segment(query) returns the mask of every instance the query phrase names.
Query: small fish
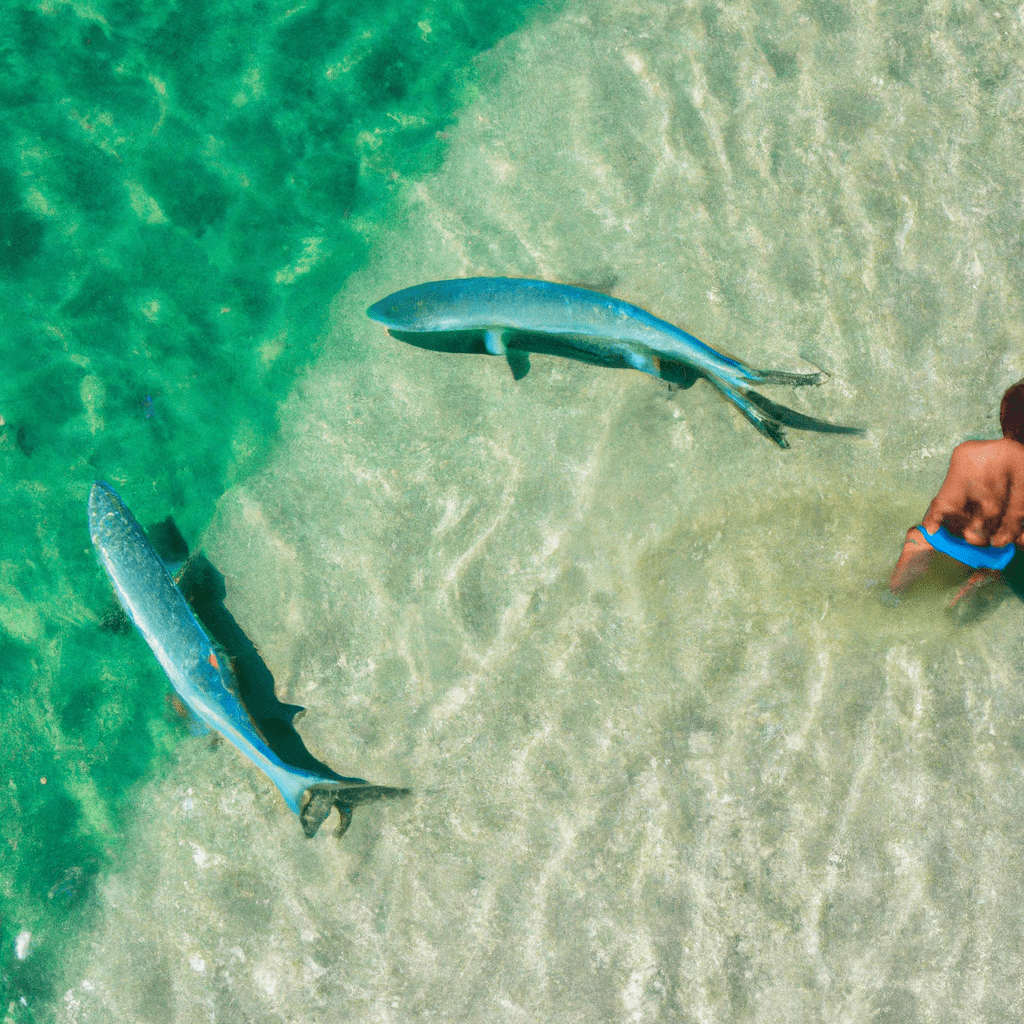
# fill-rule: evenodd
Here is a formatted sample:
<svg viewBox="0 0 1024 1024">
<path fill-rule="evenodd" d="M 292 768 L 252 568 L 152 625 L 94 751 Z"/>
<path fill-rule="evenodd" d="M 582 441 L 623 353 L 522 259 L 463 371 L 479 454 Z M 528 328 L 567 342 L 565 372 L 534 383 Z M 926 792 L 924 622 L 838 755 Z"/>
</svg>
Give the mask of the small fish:
<svg viewBox="0 0 1024 1024">
<path fill-rule="evenodd" d="M 398 291 L 370 306 L 366 314 L 400 336 L 427 333 L 483 332 L 486 353 L 507 357 L 517 380 L 529 370 L 526 350 L 556 351 L 588 362 L 628 367 L 687 386 L 699 375 L 705 377 L 763 434 L 785 449 L 788 445 L 781 424 L 855 434 L 859 429 L 826 424 L 775 405 L 749 389 L 751 384 L 819 385 L 828 379 L 828 374 L 758 370 L 718 352 L 680 328 L 626 302 L 588 289 L 538 280 L 495 277 L 478 277 L 425 283 Z M 544 336 L 558 343 L 555 347 L 515 342 L 515 336 Z"/>
<path fill-rule="evenodd" d="M 275 754 L 241 702 L 225 656 L 212 643 L 131 512 L 108 484 L 97 480 L 90 491 L 88 514 L 91 538 L 120 603 L 159 661 L 181 701 L 200 721 L 229 740 L 274 782 L 290 809 L 298 815 L 306 836 L 313 836 L 335 806 L 342 818 L 335 835 L 342 835 L 350 822 L 353 806 L 374 800 L 408 794 L 408 790 L 371 785 L 362 780 L 299 769 L 285 763 Z"/>
</svg>

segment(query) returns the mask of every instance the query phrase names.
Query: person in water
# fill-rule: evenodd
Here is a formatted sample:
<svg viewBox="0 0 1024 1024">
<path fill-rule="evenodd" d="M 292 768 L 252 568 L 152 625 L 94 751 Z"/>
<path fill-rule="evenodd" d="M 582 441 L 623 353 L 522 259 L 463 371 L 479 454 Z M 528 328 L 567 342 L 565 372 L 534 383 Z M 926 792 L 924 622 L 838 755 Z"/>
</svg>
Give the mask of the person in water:
<svg viewBox="0 0 1024 1024">
<path fill-rule="evenodd" d="M 999 440 L 963 442 L 954 449 L 945 481 L 926 512 L 922 524 L 908 530 L 904 546 L 889 583 L 891 591 L 898 594 L 926 572 L 937 550 L 975 570 L 953 599 L 952 606 L 988 582 L 1002 579 L 1002 572 L 1014 556 L 1017 544 L 1024 544 L 1024 379 L 1008 388 L 1001 401 L 1000 420 L 1003 438 Z"/>
</svg>

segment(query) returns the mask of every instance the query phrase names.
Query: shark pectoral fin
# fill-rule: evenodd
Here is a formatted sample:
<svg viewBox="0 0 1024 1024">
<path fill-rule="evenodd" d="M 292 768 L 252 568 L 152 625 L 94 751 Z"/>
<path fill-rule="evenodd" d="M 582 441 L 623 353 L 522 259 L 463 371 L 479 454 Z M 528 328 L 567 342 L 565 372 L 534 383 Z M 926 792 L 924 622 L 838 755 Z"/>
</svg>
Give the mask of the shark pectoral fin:
<svg viewBox="0 0 1024 1024">
<path fill-rule="evenodd" d="M 530 369 L 529 353 L 522 350 L 509 350 L 506 345 L 505 338 L 507 332 L 502 328 L 490 328 L 484 332 L 484 345 L 487 353 L 496 356 L 505 356 L 515 380 L 519 380 L 526 376 Z"/>
<path fill-rule="evenodd" d="M 508 363 L 513 375 L 514 380 L 518 381 L 527 375 L 531 366 L 528 352 L 513 349 L 506 351 L 506 356 Z"/>
<path fill-rule="evenodd" d="M 507 354 L 504 338 L 505 331 L 501 328 L 491 328 L 486 330 L 484 339 L 486 351 L 491 355 L 502 356 Z"/>
<path fill-rule="evenodd" d="M 646 349 L 630 347 L 625 353 L 625 359 L 630 367 L 657 377 L 661 377 L 661 362 L 659 358 Z"/>
</svg>

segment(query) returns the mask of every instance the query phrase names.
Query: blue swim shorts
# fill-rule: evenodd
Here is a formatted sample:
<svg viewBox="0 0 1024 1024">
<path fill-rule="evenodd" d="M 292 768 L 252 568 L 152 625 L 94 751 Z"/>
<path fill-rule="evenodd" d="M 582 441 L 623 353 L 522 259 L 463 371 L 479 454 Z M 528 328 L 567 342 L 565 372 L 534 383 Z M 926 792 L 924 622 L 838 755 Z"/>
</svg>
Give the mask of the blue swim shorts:
<svg viewBox="0 0 1024 1024">
<path fill-rule="evenodd" d="M 1012 559 L 1016 550 L 1014 542 L 1000 547 L 974 545 L 952 534 L 942 526 L 934 533 L 929 533 L 922 525 L 917 528 L 935 549 L 948 555 L 956 560 L 973 568 L 988 568 L 1000 570 L 1004 569 Z"/>
</svg>

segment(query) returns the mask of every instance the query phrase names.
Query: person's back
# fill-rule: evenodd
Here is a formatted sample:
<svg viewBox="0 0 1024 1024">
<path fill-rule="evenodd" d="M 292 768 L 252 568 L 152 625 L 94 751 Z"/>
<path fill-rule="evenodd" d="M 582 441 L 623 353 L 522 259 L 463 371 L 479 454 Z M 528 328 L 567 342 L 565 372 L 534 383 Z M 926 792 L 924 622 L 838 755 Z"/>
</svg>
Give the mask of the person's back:
<svg viewBox="0 0 1024 1024">
<path fill-rule="evenodd" d="M 989 580 L 1001 579 L 1001 571 L 1015 555 L 1015 543 L 1024 542 L 1024 379 L 1007 390 L 1002 399 L 999 417 L 1004 436 L 1000 440 L 964 442 L 953 451 L 946 478 L 919 526 L 911 527 L 906 536 L 904 547 L 890 580 L 890 590 L 900 593 L 926 571 L 937 549 L 976 570 L 954 598 L 953 605 Z"/>
<path fill-rule="evenodd" d="M 997 440 L 964 442 L 954 449 L 946 479 L 925 515 L 922 525 L 933 534 L 941 525 L 973 545 L 1001 546 L 1019 541 L 1024 520 L 1024 444 L 1009 437 Z"/>
</svg>

